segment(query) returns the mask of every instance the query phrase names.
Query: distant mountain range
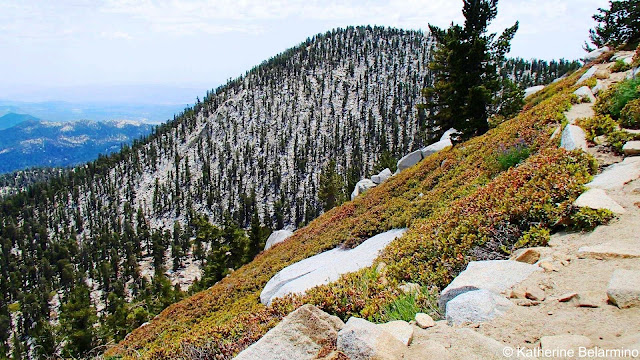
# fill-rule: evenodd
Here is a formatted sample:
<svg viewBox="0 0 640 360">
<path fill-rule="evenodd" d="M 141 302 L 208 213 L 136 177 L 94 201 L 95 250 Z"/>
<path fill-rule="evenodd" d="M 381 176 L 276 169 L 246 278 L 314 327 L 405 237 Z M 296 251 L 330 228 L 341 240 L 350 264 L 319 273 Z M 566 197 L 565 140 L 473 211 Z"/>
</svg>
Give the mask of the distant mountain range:
<svg viewBox="0 0 640 360">
<path fill-rule="evenodd" d="M 109 121 L 101 122 L 86 120 L 67 122 L 53 122 L 40 120 L 30 115 L 10 113 L 0 117 L 0 173 L 39 166 L 56 167 L 73 165 L 92 160 L 100 154 L 106 154 L 120 150 L 122 144 L 129 143 L 135 139 L 149 133 L 154 125 L 131 120 Z M 11 124 L 16 124 L 11 127 L 6 127 Z"/>
</svg>

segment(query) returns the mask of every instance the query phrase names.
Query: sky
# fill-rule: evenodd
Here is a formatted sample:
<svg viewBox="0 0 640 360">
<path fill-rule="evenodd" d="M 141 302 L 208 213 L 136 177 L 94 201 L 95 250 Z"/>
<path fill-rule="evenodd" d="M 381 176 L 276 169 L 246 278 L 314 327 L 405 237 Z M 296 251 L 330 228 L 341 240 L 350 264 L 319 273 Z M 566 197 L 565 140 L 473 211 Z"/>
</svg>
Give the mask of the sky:
<svg viewBox="0 0 640 360">
<path fill-rule="evenodd" d="M 377 25 L 424 30 L 430 24 L 446 27 L 452 22 L 462 23 L 462 1 L 452 0 L 183 0 L 0 0 L 0 99 L 35 101 L 51 100 L 88 101 L 99 96 L 105 99 L 128 98 L 133 101 L 148 102 L 154 100 L 153 89 L 167 89 L 161 101 L 182 103 L 244 73 L 252 67 L 316 34 L 338 27 L 353 25 Z M 489 29 L 496 33 L 519 20 L 520 29 L 512 43 L 511 56 L 546 59 L 576 59 L 583 55 L 582 45 L 594 23 L 591 17 L 599 7 L 607 7 L 608 0 L 500 0 L 498 7 L 498 16 Z"/>
</svg>

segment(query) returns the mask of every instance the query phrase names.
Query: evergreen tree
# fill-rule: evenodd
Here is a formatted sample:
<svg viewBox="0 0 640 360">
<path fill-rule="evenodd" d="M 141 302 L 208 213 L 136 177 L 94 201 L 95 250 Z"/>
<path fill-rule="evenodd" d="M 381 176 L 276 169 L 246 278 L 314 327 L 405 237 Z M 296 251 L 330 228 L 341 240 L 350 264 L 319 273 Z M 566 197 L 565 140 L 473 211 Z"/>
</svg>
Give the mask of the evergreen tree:
<svg viewBox="0 0 640 360">
<path fill-rule="evenodd" d="M 426 118 L 428 133 L 425 139 L 430 142 L 436 140 L 449 128 L 456 128 L 460 133 L 452 139 L 459 142 L 484 133 L 489 129 L 488 119 L 496 110 L 496 98 L 505 84 L 499 77 L 498 71 L 505 58 L 505 54 L 510 50 L 510 43 L 518 28 L 518 23 L 507 29 L 498 37 L 494 34 L 487 34 L 487 29 L 490 23 L 497 15 L 497 0 L 464 0 L 463 13 L 465 20 L 464 26 L 452 24 L 449 29 L 445 30 L 429 24 L 431 32 L 437 43 L 433 61 L 428 65 L 435 73 L 435 81 L 433 86 L 422 90 L 426 103 L 418 105 L 421 115 Z"/>
<path fill-rule="evenodd" d="M 346 198 L 344 190 L 344 182 L 341 176 L 337 173 L 335 160 L 330 160 L 323 170 L 320 176 L 318 196 L 325 212 L 340 204 L 345 201 Z"/>
<path fill-rule="evenodd" d="M 72 290 L 67 296 L 60 309 L 60 323 L 62 335 L 66 342 L 62 353 L 65 357 L 84 358 L 97 344 L 94 327 L 97 322 L 97 318 L 96 311 L 91 302 L 89 290 L 83 279 L 79 279 Z"/>
<path fill-rule="evenodd" d="M 632 45 L 631 48 L 634 48 L 640 40 L 640 0 L 626 0 L 622 1 L 609 1 L 610 9 L 598 8 L 598 14 L 593 15 L 593 19 L 600 24 L 590 31 L 590 41 L 599 48 L 607 45 L 614 47 L 624 44 Z M 585 50 L 590 51 L 594 50 L 589 45 L 585 43 Z"/>
</svg>

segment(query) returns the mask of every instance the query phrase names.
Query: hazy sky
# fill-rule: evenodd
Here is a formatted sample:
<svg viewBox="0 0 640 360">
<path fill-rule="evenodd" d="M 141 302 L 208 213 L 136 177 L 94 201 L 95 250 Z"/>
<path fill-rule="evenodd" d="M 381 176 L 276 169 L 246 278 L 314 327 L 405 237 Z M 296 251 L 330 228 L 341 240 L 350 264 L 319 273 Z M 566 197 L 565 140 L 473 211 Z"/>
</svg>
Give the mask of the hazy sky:
<svg viewBox="0 0 640 360">
<path fill-rule="evenodd" d="M 444 27 L 453 21 L 461 22 L 462 0 L 344 0 L 340 1 L 326 0 L 165 0 L 0 0 L 0 97 L 64 87 L 140 84 L 158 84 L 198 89 L 212 88 L 244 72 L 264 60 L 303 41 L 310 36 L 337 27 L 352 25 L 380 25 L 414 29 L 426 29 L 429 22 Z M 599 7 L 607 6 L 607 0 L 500 0 L 499 14 L 492 27 L 493 31 L 499 31 L 519 20 L 521 25 L 513 43 L 511 56 L 576 59 L 584 53 L 581 46 L 593 24 L 591 17 Z"/>
</svg>

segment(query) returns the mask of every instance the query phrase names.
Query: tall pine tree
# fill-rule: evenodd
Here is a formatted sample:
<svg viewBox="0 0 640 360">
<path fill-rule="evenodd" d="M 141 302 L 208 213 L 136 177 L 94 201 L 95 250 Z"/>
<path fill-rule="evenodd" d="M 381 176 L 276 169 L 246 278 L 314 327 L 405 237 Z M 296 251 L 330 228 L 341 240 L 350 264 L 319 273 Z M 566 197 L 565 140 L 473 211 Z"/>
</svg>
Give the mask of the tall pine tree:
<svg viewBox="0 0 640 360">
<path fill-rule="evenodd" d="M 428 67 L 436 74 L 433 86 L 422 90 L 426 102 L 419 105 L 420 115 L 426 119 L 426 141 L 434 141 L 450 128 L 456 128 L 460 133 L 452 139 L 459 142 L 484 133 L 489 129 L 488 117 L 498 111 L 497 98 L 505 85 L 498 72 L 500 66 L 505 60 L 505 54 L 510 50 L 510 43 L 518 28 L 518 23 L 507 29 L 498 37 L 494 34 L 487 34 L 487 29 L 490 23 L 497 15 L 497 0 L 464 0 L 463 13 L 465 20 L 464 26 L 453 24 L 445 30 L 430 24 L 430 31 L 437 44 L 433 60 Z"/>
</svg>

